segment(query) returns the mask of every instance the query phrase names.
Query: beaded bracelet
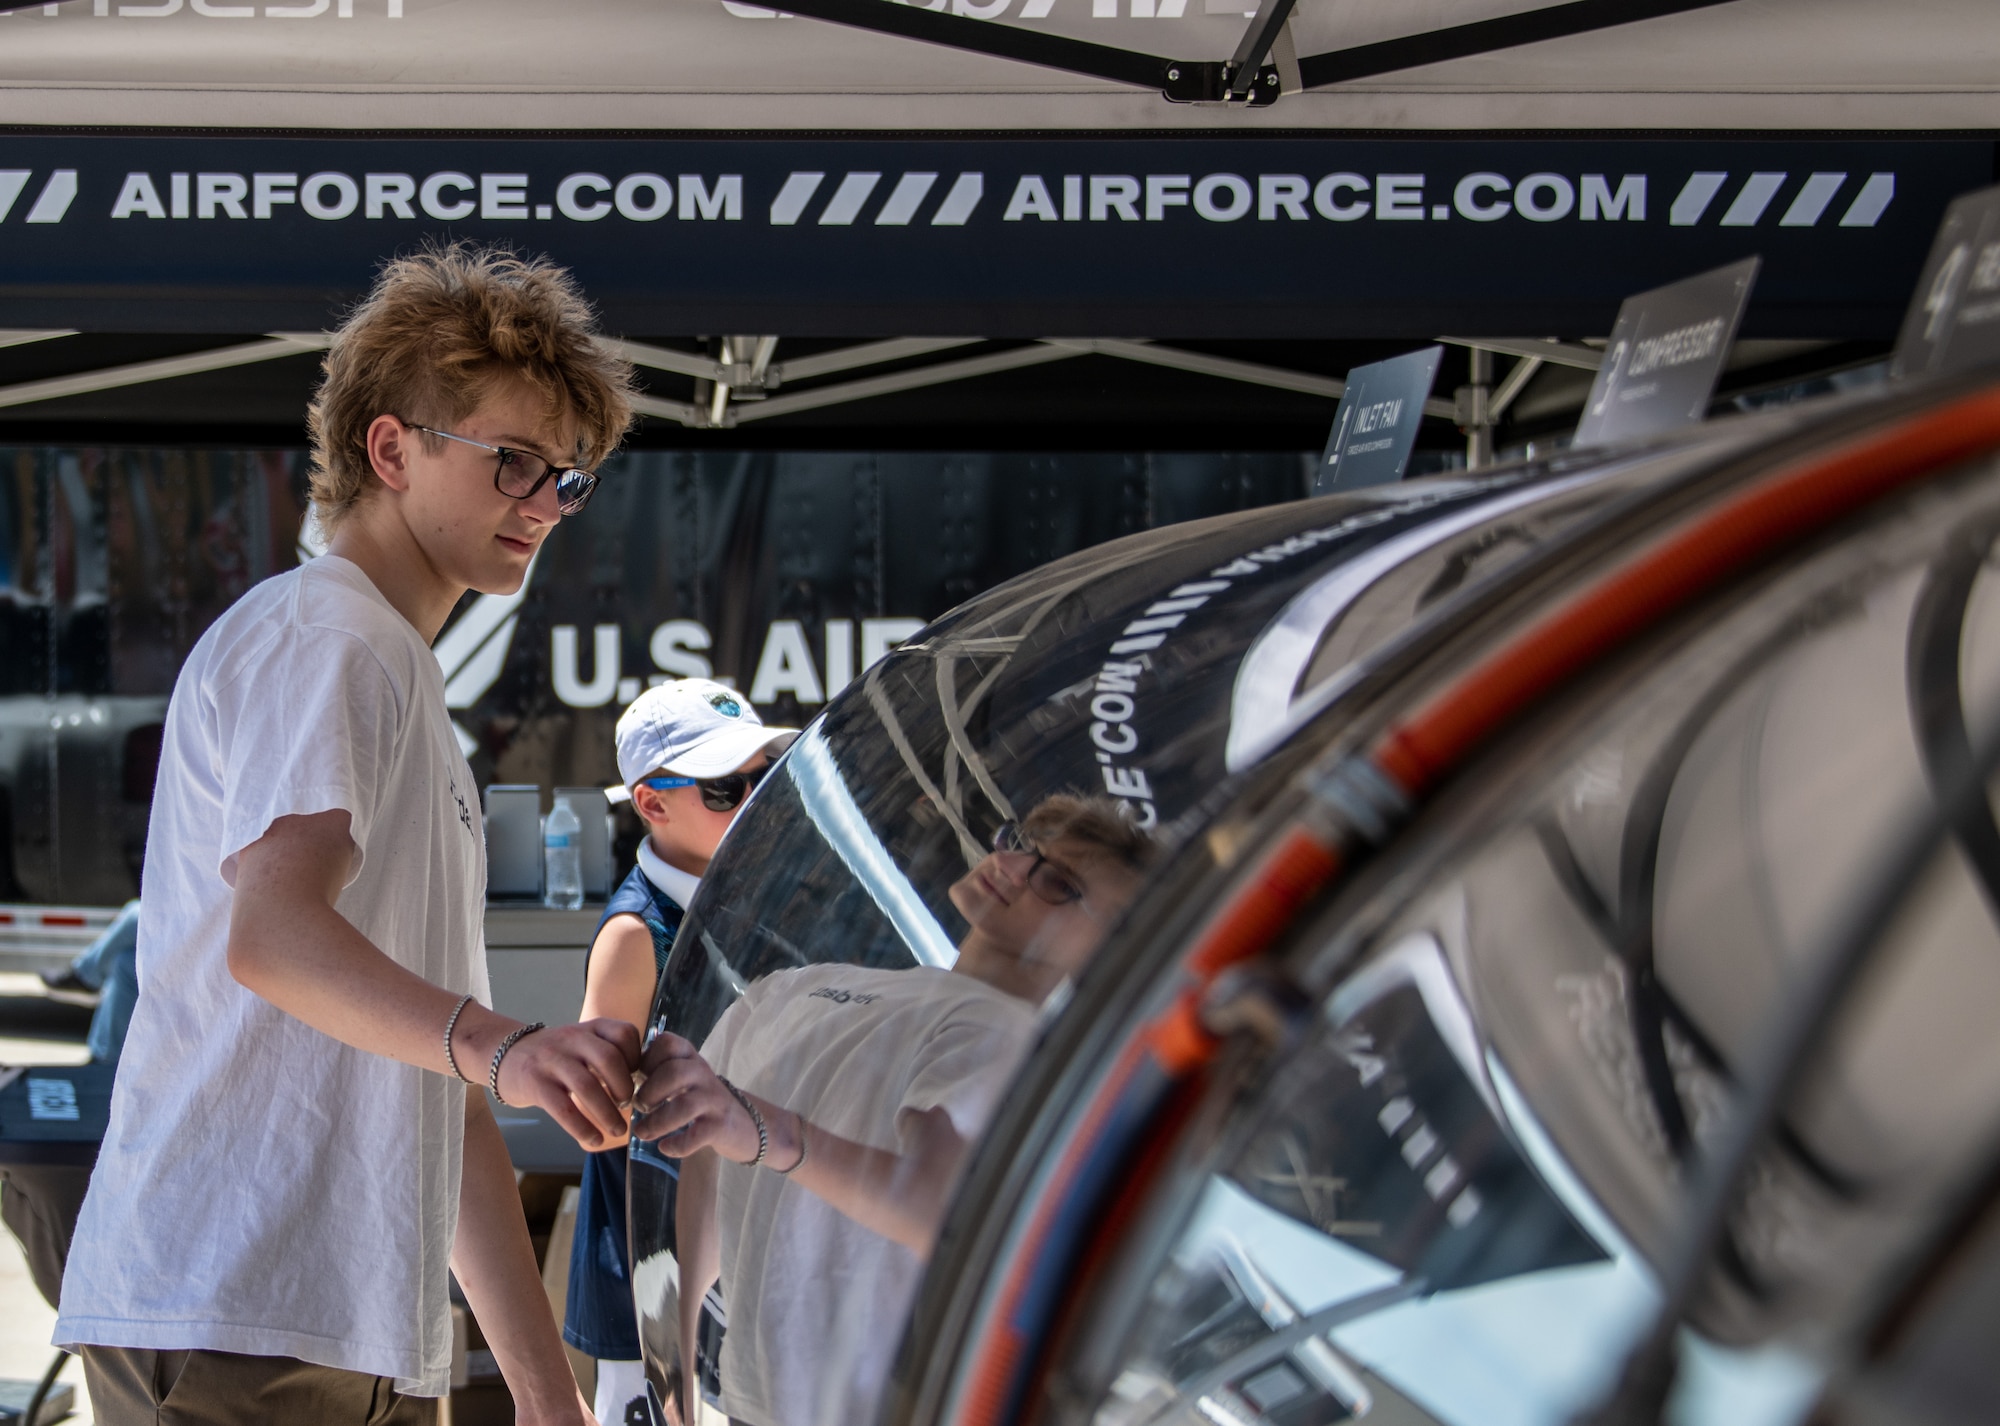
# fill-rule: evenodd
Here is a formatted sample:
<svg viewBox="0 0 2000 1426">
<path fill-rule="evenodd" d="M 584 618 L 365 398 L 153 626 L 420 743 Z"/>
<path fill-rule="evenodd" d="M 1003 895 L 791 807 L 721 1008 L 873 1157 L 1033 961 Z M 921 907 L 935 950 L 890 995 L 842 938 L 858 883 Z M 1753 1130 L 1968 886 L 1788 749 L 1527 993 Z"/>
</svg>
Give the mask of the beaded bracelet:
<svg viewBox="0 0 2000 1426">
<path fill-rule="evenodd" d="M 472 993 L 466 993 L 458 1002 L 447 1022 L 443 1035 L 444 1057 L 453 1075 L 462 1082 L 471 1083 L 458 1067 L 453 1049 L 452 1038 L 455 1027 L 464 1009 L 475 997 Z"/>
<path fill-rule="evenodd" d="M 532 1022 L 518 1027 L 506 1036 L 495 1051 L 490 1064 L 488 1086 L 495 1100 L 502 1104 L 507 1104 L 499 1091 L 498 1076 L 503 1058 L 518 1040 L 531 1033 L 546 1028 L 545 1022 Z"/>
<path fill-rule="evenodd" d="M 754 1168 L 763 1163 L 767 1155 L 769 1140 L 767 1125 L 761 1113 L 747 1095 L 725 1078 L 718 1077 L 721 1083 L 739 1103 L 750 1117 L 758 1134 L 758 1149 L 755 1157 L 745 1166 Z"/>
</svg>

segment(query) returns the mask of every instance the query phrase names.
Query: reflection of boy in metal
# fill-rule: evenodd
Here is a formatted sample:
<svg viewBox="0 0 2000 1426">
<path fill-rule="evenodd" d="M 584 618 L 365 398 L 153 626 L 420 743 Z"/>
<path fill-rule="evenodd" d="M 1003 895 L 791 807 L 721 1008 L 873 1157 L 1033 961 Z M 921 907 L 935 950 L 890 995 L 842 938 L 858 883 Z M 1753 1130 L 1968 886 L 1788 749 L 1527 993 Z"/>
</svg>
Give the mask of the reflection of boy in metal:
<svg viewBox="0 0 2000 1426">
<path fill-rule="evenodd" d="M 732 1418 L 764 1426 L 824 1426 L 872 1419 L 905 1313 L 967 1150 L 982 1131 L 1034 1034 L 1037 1006 L 1083 966 L 1137 889 L 1154 844 L 1108 799 L 1055 796 L 999 831 L 993 851 L 950 888 L 949 897 L 970 925 L 953 969 L 888 970 L 827 963 L 774 974 L 757 982 L 726 1012 L 698 1053 L 687 1040 L 663 1034 L 647 1054 L 636 1134 L 683 1158 L 676 1217 L 683 1363 L 692 1363 L 702 1296 L 720 1278 L 730 1317 L 722 1368 L 724 1407 Z"/>
<path fill-rule="evenodd" d="M 792 729 L 766 727 L 748 701 L 723 684 L 692 677 L 649 688 L 622 713 L 615 732 L 621 784 L 607 795 L 629 799 L 648 829 L 632 872 L 610 897 L 589 951 L 582 1019 L 611 1018 L 643 1028 L 657 981 L 687 907 L 728 828 L 777 747 L 795 735 Z M 616 1147 L 592 1153 L 586 1161 L 569 1270 L 563 1336 L 570 1345 L 598 1360 L 594 1411 L 604 1426 L 622 1426 L 636 1412 L 645 1421 L 645 1383 L 629 1273 L 626 1228 L 626 1151 L 622 1137 Z"/>
</svg>

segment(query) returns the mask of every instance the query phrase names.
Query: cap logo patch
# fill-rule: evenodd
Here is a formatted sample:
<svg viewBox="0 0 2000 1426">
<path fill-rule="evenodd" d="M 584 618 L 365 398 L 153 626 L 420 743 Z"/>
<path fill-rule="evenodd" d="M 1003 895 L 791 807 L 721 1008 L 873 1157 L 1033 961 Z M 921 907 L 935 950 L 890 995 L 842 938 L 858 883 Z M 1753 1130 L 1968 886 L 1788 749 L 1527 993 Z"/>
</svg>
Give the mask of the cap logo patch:
<svg viewBox="0 0 2000 1426">
<path fill-rule="evenodd" d="M 709 703 L 723 716 L 734 719 L 742 716 L 742 707 L 738 701 L 724 693 L 716 693 L 708 695 Z"/>
</svg>

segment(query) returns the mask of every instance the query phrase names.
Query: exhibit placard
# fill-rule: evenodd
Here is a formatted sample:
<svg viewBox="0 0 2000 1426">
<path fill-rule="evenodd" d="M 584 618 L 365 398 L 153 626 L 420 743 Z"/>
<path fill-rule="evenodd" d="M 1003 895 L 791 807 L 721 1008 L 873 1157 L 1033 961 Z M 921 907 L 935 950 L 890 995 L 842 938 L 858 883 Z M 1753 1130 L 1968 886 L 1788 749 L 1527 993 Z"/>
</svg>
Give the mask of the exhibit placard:
<svg viewBox="0 0 2000 1426">
<path fill-rule="evenodd" d="M 1575 444 L 1580 447 L 1657 434 L 1701 422 L 1732 345 L 1760 267 L 1759 258 L 1754 257 L 1630 297 L 1622 305 L 1576 433 Z"/>
<path fill-rule="evenodd" d="M 1897 377 L 1943 373 L 2000 361 L 2000 185 L 1958 197 L 1947 211 L 1905 317 L 1891 368 Z"/>
<path fill-rule="evenodd" d="M 1351 369 L 1313 487 L 1314 495 L 1338 493 L 1400 480 L 1409 461 L 1443 350 L 1441 346 L 1431 347 Z"/>
</svg>

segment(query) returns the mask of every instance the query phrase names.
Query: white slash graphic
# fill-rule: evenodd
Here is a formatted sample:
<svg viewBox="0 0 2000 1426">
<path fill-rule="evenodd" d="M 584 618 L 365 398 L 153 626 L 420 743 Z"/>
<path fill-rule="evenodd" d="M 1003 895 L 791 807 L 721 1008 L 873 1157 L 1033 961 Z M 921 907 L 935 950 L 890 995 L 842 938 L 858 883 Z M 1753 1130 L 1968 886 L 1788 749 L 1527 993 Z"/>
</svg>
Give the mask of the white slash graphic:
<svg viewBox="0 0 2000 1426">
<path fill-rule="evenodd" d="M 938 177 L 937 173 L 917 172 L 905 172 L 874 220 L 877 225 L 906 225 L 910 223 Z"/>
<path fill-rule="evenodd" d="M 1758 172 L 1752 174 L 1720 221 L 1720 226 L 1739 227 L 1751 227 L 1756 225 L 1783 184 L 1788 175 L 1783 172 Z"/>
<path fill-rule="evenodd" d="M 1893 198 L 1895 190 L 1895 174 L 1878 172 L 1870 175 L 1841 221 L 1841 227 L 1874 227 Z"/>
<path fill-rule="evenodd" d="M 5 219 L 31 175 L 31 170 L 0 170 L 0 221 Z"/>
<path fill-rule="evenodd" d="M 1681 192 L 1674 201 L 1670 210 L 1670 226 L 1693 226 L 1698 222 L 1728 177 L 1727 172 L 1697 172 L 1691 176 Z"/>
<path fill-rule="evenodd" d="M 796 223 L 824 179 L 824 172 L 795 172 L 790 174 L 771 205 L 770 222 L 774 225 L 791 225 Z"/>
<path fill-rule="evenodd" d="M 1811 173 L 1778 222 L 1780 227 L 1816 227 L 1849 177 L 1845 172 L 1815 172 Z M 1784 172 L 1753 172 L 1718 222 L 1721 227 L 1751 227 L 1760 222 L 1788 178 Z M 1700 172 L 1692 174 L 1670 208 L 1670 225 L 1691 227 L 1699 223 L 1728 179 L 1727 172 Z M 1895 174 L 1879 171 L 1868 176 L 1840 221 L 1840 227 L 1875 227 L 1895 194 Z"/>
<path fill-rule="evenodd" d="M 1848 175 L 1843 172 L 1815 172 L 1809 176 L 1799 193 L 1780 220 L 1780 227 L 1810 227 L 1817 224 Z"/>
<path fill-rule="evenodd" d="M 53 172 L 26 218 L 26 222 L 33 224 L 52 224 L 61 222 L 78 193 L 78 174 L 76 170 L 60 169 Z"/>
<path fill-rule="evenodd" d="M 983 173 L 965 172 L 960 174 L 930 222 L 935 226 L 959 226 L 967 222 L 983 197 Z"/>
<path fill-rule="evenodd" d="M 880 172 L 850 172 L 845 175 L 818 221 L 821 225 L 851 225 L 881 178 Z"/>
</svg>

